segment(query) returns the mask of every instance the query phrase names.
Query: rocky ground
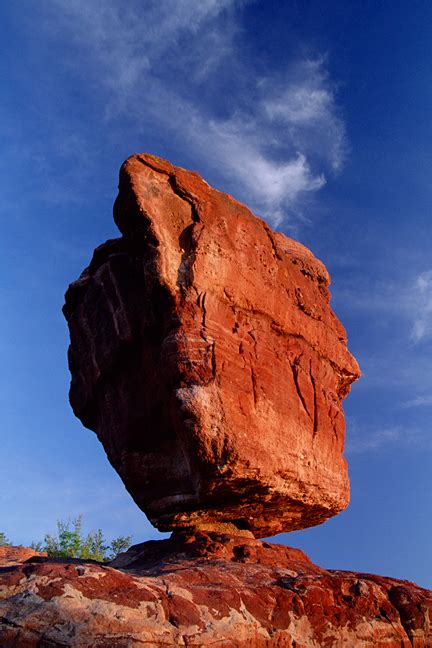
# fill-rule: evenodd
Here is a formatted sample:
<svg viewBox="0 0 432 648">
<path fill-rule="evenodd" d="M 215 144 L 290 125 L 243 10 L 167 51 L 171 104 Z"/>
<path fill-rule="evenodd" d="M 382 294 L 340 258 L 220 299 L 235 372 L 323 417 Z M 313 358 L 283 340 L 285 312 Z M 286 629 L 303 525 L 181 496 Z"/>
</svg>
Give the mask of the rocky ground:
<svg viewBox="0 0 432 648">
<path fill-rule="evenodd" d="M 23 648 L 85 647 L 116 648 L 163 646 L 210 646 L 214 648 L 269 647 L 309 648 L 332 647 L 423 648 L 432 646 L 432 632 L 429 619 L 432 611 L 432 593 L 409 582 L 367 574 L 323 569 L 312 563 L 302 551 L 284 546 L 258 541 L 247 535 L 243 537 L 214 532 L 198 532 L 194 534 L 174 534 L 169 540 L 148 542 L 133 547 L 110 564 L 48 558 L 29 549 L 13 547 L 0 549 L 0 646 Z"/>
</svg>

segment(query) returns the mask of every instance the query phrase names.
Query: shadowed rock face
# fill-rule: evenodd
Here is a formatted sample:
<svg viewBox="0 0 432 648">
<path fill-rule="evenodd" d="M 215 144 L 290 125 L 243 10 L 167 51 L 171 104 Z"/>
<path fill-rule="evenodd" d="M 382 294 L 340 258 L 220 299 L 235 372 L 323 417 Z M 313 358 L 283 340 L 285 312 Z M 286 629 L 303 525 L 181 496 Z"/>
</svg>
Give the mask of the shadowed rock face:
<svg viewBox="0 0 432 648">
<path fill-rule="evenodd" d="M 165 646 L 259 648 L 430 648 L 432 641 L 430 618 L 432 614 L 432 593 L 409 582 L 367 574 L 323 569 L 312 563 L 300 550 L 243 537 L 224 534 L 199 532 L 194 534 L 174 534 L 169 540 L 143 543 L 132 548 L 109 565 L 67 559 L 29 558 L 25 552 L 22 563 L 16 554 L 0 553 L 0 645 L 5 648 L 75 647 L 123 648 Z"/>
<path fill-rule="evenodd" d="M 325 267 L 304 246 L 275 231 L 232 198 L 211 188 L 201 177 L 148 154 L 129 157 L 121 169 L 119 194 L 113 214 L 123 237 L 106 242 L 96 250 L 90 265 L 67 292 L 64 310 L 72 336 L 69 357 L 72 378 L 70 398 L 75 414 L 99 436 L 110 460 L 138 505 L 160 530 L 229 523 L 262 537 L 318 524 L 346 508 L 349 498 L 347 467 L 343 454 L 345 426 L 341 403 L 360 370 L 346 347 L 346 333 L 329 306 L 328 275 Z"/>
</svg>

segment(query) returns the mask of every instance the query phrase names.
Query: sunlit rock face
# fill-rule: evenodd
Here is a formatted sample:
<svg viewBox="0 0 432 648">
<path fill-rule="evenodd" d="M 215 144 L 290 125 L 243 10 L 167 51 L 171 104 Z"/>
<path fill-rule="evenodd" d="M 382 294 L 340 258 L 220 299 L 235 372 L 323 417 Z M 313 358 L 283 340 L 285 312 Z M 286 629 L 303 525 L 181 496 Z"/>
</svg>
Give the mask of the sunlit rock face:
<svg viewBox="0 0 432 648">
<path fill-rule="evenodd" d="M 0 553 L 0 646 L 9 648 L 41 648 L 45 647 L 100 648 L 165 647 L 302 648 L 429 648 L 432 644 L 432 593 L 409 582 L 361 573 L 323 569 L 315 565 L 301 550 L 244 537 L 196 531 L 173 534 L 169 540 L 151 541 L 132 547 L 109 565 L 94 562 L 38 556 L 28 557 L 29 548 L 21 558 L 14 547 Z"/>
<path fill-rule="evenodd" d="M 341 403 L 359 374 L 358 365 L 348 351 L 345 331 L 329 305 L 328 272 L 306 247 L 274 230 L 233 198 L 210 187 L 200 176 L 151 155 L 134 155 L 123 164 L 114 215 L 122 236 L 97 248 L 89 267 L 68 290 L 64 310 L 72 336 L 69 357 L 72 378 L 70 398 L 75 414 L 98 435 L 110 460 L 137 504 L 160 530 L 230 523 L 261 537 L 318 524 L 344 509 L 350 500 L 347 467 L 343 454 L 345 427 Z"/>
</svg>

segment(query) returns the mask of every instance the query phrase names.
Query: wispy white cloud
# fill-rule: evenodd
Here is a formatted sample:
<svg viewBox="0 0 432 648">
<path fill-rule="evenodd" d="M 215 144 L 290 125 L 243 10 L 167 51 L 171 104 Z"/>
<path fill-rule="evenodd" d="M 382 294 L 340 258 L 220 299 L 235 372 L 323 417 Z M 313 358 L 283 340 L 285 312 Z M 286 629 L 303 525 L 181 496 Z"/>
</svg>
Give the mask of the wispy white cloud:
<svg viewBox="0 0 432 648">
<path fill-rule="evenodd" d="M 414 345 L 432 338 L 432 269 L 417 274 L 413 273 L 387 279 L 378 278 L 373 280 L 363 281 L 357 278 L 355 285 L 347 283 L 343 284 L 343 279 L 334 296 L 336 301 L 340 303 L 344 308 L 366 313 L 370 312 L 381 322 L 393 323 L 393 328 L 397 325 L 403 324 L 406 338 Z"/>
<path fill-rule="evenodd" d="M 432 407 L 432 366 L 429 349 L 432 338 L 432 271 L 419 272 L 409 264 L 402 265 L 396 270 L 393 256 L 387 267 L 380 266 L 375 272 L 369 270 L 369 279 L 356 269 L 355 280 L 340 274 L 333 288 L 333 306 L 343 321 L 356 321 L 357 348 L 355 352 L 363 373 L 363 379 L 355 389 L 386 394 L 391 392 L 393 396 L 389 411 L 389 416 L 401 415 L 401 409 Z"/>
<path fill-rule="evenodd" d="M 336 88 L 330 79 L 325 66 L 325 58 L 302 60 L 288 72 L 282 84 L 272 88 L 271 83 L 266 97 L 263 101 L 264 109 L 270 119 L 284 129 L 295 145 L 305 150 L 313 149 L 314 155 L 320 155 L 331 164 L 333 170 L 337 171 L 343 166 L 347 153 L 347 142 L 345 125 L 340 115 L 336 100 Z M 270 85 L 264 81 L 264 86 Z"/>
<path fill-rule="evenodd" d="M 347 437 L 346 447 L 345 451 L 347 455 L 374 451 L 380 449 L 384 446 L 391 445 L 400 442 L 403 431 L 401 427 L 395 426 L 382 429 L 369 431 L 360 429 L 355 425 L 351 425 Z"/>
<path fill-rule="evenodd" d="M 432 406 L 432 394 L 426 395 L 419 395 L 413 398 L 408 400 L 401 403 L 401 407 L 406 408 L 429 406 Z"/>
<path fill-rule="evenodd" d="M 380 428 L 366 428 L 358 425 L 356 421 L 351 420 L 347 427 L 347 439 L 345 452 L 348 455 L 375 452 L 384 450 L 386 448 L 398 447 L 407 450 L 432 450 L 432 431 L 429 426 L 419 427 L 406 426 L 398 424 Z"/>
<path fill-rule="evenodd" d="M 202 0 L 198 3 L 191 0 L 166 0 L 162 3 L 155 0 L 148 0 L 144 5 L 136 0 L 110 0 L 104 3 L 89 3 L 84 0 L 53 0 L 60 12 L 56 16 L 56 21 L 63 18 L 62 28 L 71 30 L 74 41 L 85 48 L 93 59 L 87 61 L 90 66 L 95 66 L 101 82 L 107 85 L 117 95 L 134 93 L 139 90 L 137 86 L 147 73 L 155 69 L 159 60 L 169 50 L 176 47 L 179 41 L 186 35 L 189 39 L 184 53 L 179 53 L 181 57 L 187 59 L 192 44 L 190 38 L 201 41 L 201 28 L 235 5 L 240 3 L 236 0 Z M 211 68 L 207 61 L 226 53 L 226 46 L 218 48 L 212 47 L 201 50 L 202 60 L 193 62 L 194 66 Z M 216 44 L 222 45 L 221 32 L 218 32 L 219 39 Z M 51 23 L 52 27 L 57 28 L 58 24 Z"/>
<path fill-rule="evenodd" d="M 111 132 L 126 122 L 133 124 L 137 133 L 160 132 L 165 138 L 175 136 L 200 169 L 209 169 L 222 178 L 222 187 L 249 203 L 257 211 L 277 225 L 288 216 L 300 218 L 308 198 L 325 185 L 327 172 L 340 170 L 346 154 L 346 140 L 344 124 L 339 114 L 334 87 L 326 70 L 325 58 L 297 60 L 283 73 L 272 71 L 258 75 L 253 63 L 247 62 L 239 45 L 240 9 L 244 3 L 237 0 L 167 0 L 162 3 L 150 0 L 143 5 L 135 0 L 89 3 L 82 0 L 54 0 L 55 20 L 50 23 L 57 33 L 60 21 L 62 38 L 69 37 L 77 58 L 69 61 L 94 87 L 105 88 L 105 115 Z"/>
<path fill-rule="evenodd" d="M 274 161 L 262 151 L 262 140 L 265 133 L 258 133 L 255 119 L 247 122 L 237 117 L 223 122 L 210 121 L 207 128 L 196 132 L 195 137 L 202 145 L 211 147 L 214 162 L 223 165 L 242 186 L 244 195 L 248 197 L 248 202 L 258 211 L 266 215 L 274 225 L 279 225 L 284 220 L 284 208 L 293 208 L 304 193 L 319 190 L 326 182 L 324 174 L 314 175 L 304 154 L 297 152 L 287 160 Z"/>
<path fill-rule="evenodd" d="M 426 338 L 430 338 L 432 334 L 432 272 L 430 270 L 417 275 L 412 292 L 413 310 L 413 322 L 411 332 L 411 339 L 416 343 Z"/>
</svg>

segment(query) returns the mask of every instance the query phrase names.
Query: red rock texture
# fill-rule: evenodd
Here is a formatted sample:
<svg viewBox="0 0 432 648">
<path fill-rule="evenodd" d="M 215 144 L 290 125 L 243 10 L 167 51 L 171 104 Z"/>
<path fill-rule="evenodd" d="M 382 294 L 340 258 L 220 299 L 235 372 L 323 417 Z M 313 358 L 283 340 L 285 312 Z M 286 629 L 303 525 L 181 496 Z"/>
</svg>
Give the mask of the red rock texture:
<svg viewBox="0 0 432 648">
<path fill-rule="evenodd" d="M 149 542 L 132 548 L 109 565 L 34 557 L 14 566 L 0 561 L 0 645 L 4 648 L 33 648 L 78 647 L 120 648 L 166 646 L 211 646 L 217 648 L 332 648 L 430 648 L 432 644 L 430 617 L 432 613 L 432 592 L 408 582 L 368 574 L 325 570 L 313 564 L 300 550 L 243 537 L 199 532 L 194 535 L 178 533 L 168 541 Z"/>
<path fill-rule="evenodd" d="M 360 370 L 346 348 L 346 333 L 329 305 L 329 276 L 323 264 L 302 245 L 273 230 L 233 198 L 210 187 L 200 176 L 151 155 L 134 155 L 123 164 L 114 215 L 123 236 L 98 248 L 89 267 L 67 292 L 64 312 L 70 327 L 71 405 L 83 424 L 95 431 L 134 500 L 160 530 L 227 522 L 252 531 L 258 538 L 318 524 L 344 509 L 350 500 L 347 467 L 343 455 L 345 428 L 341 403 Z"/>
<path fill-rule="evenodd" d="M 4 546 L 0 546 L 0 563 L 2 567 L 13 566 L 19 564 L 23 562 L 29 558 L 36 556 L 44 556 L 48 555 L 44 552 L 38 552 L 30 548 L 21 546 L 13 546 L 8 545 Z"/>
</svg>

